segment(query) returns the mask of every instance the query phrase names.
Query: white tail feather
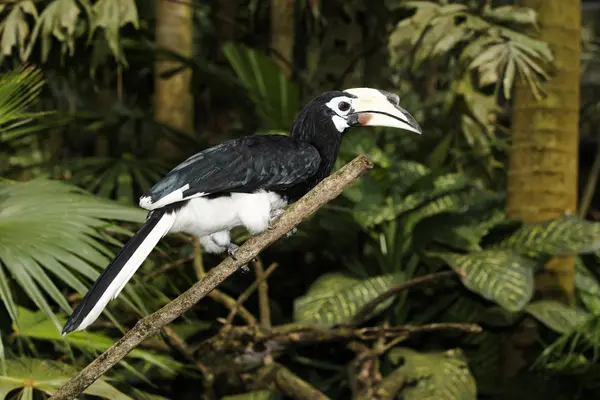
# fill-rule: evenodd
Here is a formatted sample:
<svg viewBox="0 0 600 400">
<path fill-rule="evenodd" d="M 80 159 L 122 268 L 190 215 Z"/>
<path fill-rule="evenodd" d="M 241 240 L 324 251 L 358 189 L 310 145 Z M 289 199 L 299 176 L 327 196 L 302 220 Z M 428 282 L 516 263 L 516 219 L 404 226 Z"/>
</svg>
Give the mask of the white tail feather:
<svg viewBox="0 0 600 400">
<path fill-rule="evenodd" d="M 161 239 L 169 232 L 176 218 L 175 213 L 165 213 L 160 220 L 139 246 L 128 260 L 91 310 L 75 330 L 83 330 L 97 319 L 110 300 L 115 299 L 120 293 L 127 283 L 131 278 Z"/>
</svg>

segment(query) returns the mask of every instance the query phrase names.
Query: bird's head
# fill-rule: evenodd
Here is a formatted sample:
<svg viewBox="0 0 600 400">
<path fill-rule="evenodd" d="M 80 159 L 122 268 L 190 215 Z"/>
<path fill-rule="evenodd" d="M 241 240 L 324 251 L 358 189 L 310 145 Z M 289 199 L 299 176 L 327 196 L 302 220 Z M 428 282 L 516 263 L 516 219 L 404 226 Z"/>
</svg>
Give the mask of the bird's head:
<svg viewBox="0 0 600 400">
<path fill-rule="evenodd" d="M 376 126 L 398 128 L 419 134 L 423 133 L 420 126 L 410 113 L 399 106 L 399 97 L 392 93 L 382 90 L 371 88 L 353 88 L 342 91 L 325 92 L 306 105 L 300 114 L 296 124 L 298 128 L 304 127 L 303 132 L 292 130 L 292 135 L 304 136 L 308 139 L 307 135 L 323 135 L 328 131 L 336 134 L 338 137 L 351 127 L 362 126 Z M 308 125 L 312 125 L 314 129 L 306 129 Z"/>
</svg>

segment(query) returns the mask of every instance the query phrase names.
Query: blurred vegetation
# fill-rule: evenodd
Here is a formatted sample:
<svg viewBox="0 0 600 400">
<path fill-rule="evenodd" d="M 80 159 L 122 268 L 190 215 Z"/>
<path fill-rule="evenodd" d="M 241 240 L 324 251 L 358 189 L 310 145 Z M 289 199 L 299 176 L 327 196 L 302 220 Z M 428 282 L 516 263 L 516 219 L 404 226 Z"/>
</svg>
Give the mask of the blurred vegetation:
<svg viewBox="0 0 600 400">
<path fill-rule="evenodd" d="M 354 130 L 346 135 L 337 165 L 365 153 L 376 167 L 338 198 L 301 225 L 295 237 L 279 241 L 261 255 L 251 273 L 237 273 L 185 315 L 142 346 L 86 391 L 82 398 L 133 399 L 394 399 L 597 398 L 600 345 L 600 203 L 595 193 L 600 161 L 598 154 L 598 45 L 594 12 L 584 16 L 581 43 L 581 79 L 579 191 L 583 199 L 580 213 L 534 223 L 510 219 L 505 214 L 514 85 L 518 79 L 538 99 L 552 80 L 553 51 L 536 30 L 537 12 L 508 1 L 347 1 L 127 0 L 14 0 L 0 3 L 0 399 L 34 399 L 47 397 L 145 315 L 160 308 L 220 261 L 220 257 L 203 255 L 192 238 L 173 234 L 163 241 L 125 289 L 90 330 L 61 337 L 59 327 L 105 265 L 143 220 L 145 213 L 136 207 L 137 197 L 184 157 L 226 139 L 248 134 L 285 133 L 301 105 L 322 91 L 368 85 L 400 94 L 401 105 L 416 117 L 425 133 L 422 137 L 386 130 Z M 575 256 L 574 306 L 535 297 L 535 275 L 552 256 Z M 512 365 L 503 343 L 516 342 L 534 320 L 540 324 L 524 355 L 526 368 L 506 379 L 506 365 Z M 157 108 L 173 103 L 194 123 L 190 131 L 185 119 L 157 118 Z M 189 96 L 165 89 L 178 74 L 188 74 Z M 163 14 L 185 7 L 190 12 L 157 18 L 154 9 L 158 1 Z M 181 35 L 190 48 L 169 47 Z M 235 238 L 242 242 L 249 234 L 239 230 Z M 154 40 L 158 31 L 174 36 Z M 156 144 L 168 142 L 168 155 Z M 157 26 L 188 18 L 176 26 Z"/>
</svg>

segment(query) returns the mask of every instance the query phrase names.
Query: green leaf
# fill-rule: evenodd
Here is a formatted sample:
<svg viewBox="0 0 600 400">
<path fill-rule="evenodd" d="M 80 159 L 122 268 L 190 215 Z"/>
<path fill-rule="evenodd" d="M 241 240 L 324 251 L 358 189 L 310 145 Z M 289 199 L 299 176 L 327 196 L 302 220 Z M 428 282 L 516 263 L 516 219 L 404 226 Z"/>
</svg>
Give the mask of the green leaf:
<svg viewBox="0 0 600 400">
<path fill-rule="evenodd" d="M 51 299 L 69 313 L 71 308 L 52 278 L 59 280 L 81 294 L 85 294 L 87 287 L 77 275 L 82 275 L 93 281 L 99 276 L 98 268 L 103 268 L 108 264 L 111 253 L 99 239 L 99 228 L 106 226 L 109 220 L 143 222 L 145 211 L 122 206 L 89 195 L 80 189 L 60 182 L 40 179 L 22 183 L 8 184 L 0 183 L 0 279 L 0 297 L 7 307 L 12 319 L 18 323 L 9 275 L 31 300 L 53 320 L 58 331 L 60 326 L 46 298 Z"/>
<path fill-rule="evenodd" d="M 485 17 L 502 22 L 509 22 L 532 25 L 536 24 L 537 16 L 536 12 L 532 9 L 526 7 L 506 6 L 502 6 L 487 10 L 483 13 Z"/>
<path fill-rule="evenodd" d="M 30 28 L 26 18 L 28 16 L 33 17 L 36 21 L 38 16 L 36 7 L 31 0 L 25 0 L 14 3 L 8 13 L 0 23 L 0 33 L 1 37 L 0 42 L 1 57 L 10 56 L 13 52 L 14 48 L 17 48 L 21 61 L 25 61 L 26 57 L 26 42 L 29 38 Z"/>
<path fill-rule="evenodd" d="M 562 334 L 555 342 L 545 347 L 535 366 L 542 365 L 548 369 L 563 370 L 568 370 L 586 368 L 600 360 L 600 316 L 586 314 L 582 310 L 568 308 L 560 303 L 553 302 L 549 304 L 537 305 L 533 311 L 542 318 L 535 317 L 552 329 Z"/>
<path fill-rule="evenodd" d="M 75 46 L 76 29 L 79 18 L 80 10 L 75 0 L 55 0 L 46 6 L 39 18 L 32 34 L 32 38 L 27 49 L 25 57 L 28 58 L 36 41 L 35 39 L 40 35 L 41 41 L 42 61 L 46 63 L 52 44 L 52 40 L 57 39 L 61 44 L 62 54 L 66 54 L 73 55 Z"/>
<path fill-rule="evenodd" d="M 403 281 L 405 277 L 401 273 L 378 276 L 362 280 L 340 272 L 323 274 L 313 283 L 305 295 L 296 299 L 294 303 L 294 318 L 295 322 L 327 326 L 332 326 L 349 322 L 361 307 L 391 287 Z M 393 297 L 381 303 L 373 312 L 370 317 L 380 313 L 392 303 L 394 299 Z"/>
<path fill-rule="evenodd" d="M 590 315 L 581 309 L 571 308 L 559 302 L 551 300 L 535 301 L 525 307 L 525 311 L 534 317 L 549 328 L 560 333 L 568 333 L 579 326 L 587 320 Z"/>
<path fill-rule="evenodd" d="M 376 208 L 374 204 L 366 210 L 360 209 L 354 213 L 355 219 L 362 225 L 366 227 L 374 226 L 395 219 L 400 215 L 416 209 L 426 204 L 430 203 L 431 207 L 422 212 L 423 218 L 428 213 L 444 207 L 444 202 L 450 201 L 443 198 L 450 194 L 464 190 L 469 187 L 470 183 L 464 176 L 456 174 L 449 174 L 440 176 L 427 176 L 423 178 L 420 187 L 416 188 L 416 192 L 406 195 L 401 199 L 397 199 L 396 196 L 387 197 L 384 204 L 380 204 Z"/>
<path fill-rule="evenodd" d="M 533 296 L 534 288 L 534 272 L 537 265 L 536 261 L 529 259 L 511 251 L 501 250 L 486 250 L 479 252 L 467 254 L 439 253 L 434 254 L 446 261 L 450 267 L 456 271 L 465 287 L 487 299 L 492 301 L 510 311 L 520 311 L 527 305 Z"/>
<path fill-rule="evenodd" d="M 402 365 L 397 369 L 403 371 L 406 383 L 401 392 L 402 398 L 406 400 L 425 400 L 429 399 L 436 400 L 452 400 L 459 399 L 464 400 L 477 399 L 477 387 L 474 379 L 470 372 L 466 361 L 461 350 L 457 349 L 434 353 L 421 353 L 408 348 L 393 348 L 388 356 L 392 363 Z"/>
<path fill-rule="evenodd" d="M 234 70 L 242 86 L 248 90 L 249 94 L 266 129 L 281 129 L 288 130 L 300 108 L 300 93 L 299 88 L 285 77 L 272 59 L 262 53 L 239 44 L 229 43 L 223 46 L 223 52 Z"/>
<path fill-rule="evenodd" d="M 484 332 L 472 335 L 463 335 L 461 338 L 461 347 L 465 349 L 465 354 L 467 357 L 469 366 L 476 380 L 479 392 L 490 391 L 494 390 L 499 384 L 498 376 L 501 371 L 502 362 L 501 358 L 502 352 L 502 335 L 498 333 L 492 333 L 487 330 Z"/>
<path fill-rule="evenodd" d="M 497 247 L 513 249 L 521 253 L 534 255 L 540 253 L 554 256 L 563 255 L 581 254 L 594 252 L 600 249 L 600 223 L 588 221 L 572 216 L 565 216 L 554 220 L 535 223 L 526 223 L 519 229 L 501 242 Z"/>
<path fill-rule="evenodd" d="M 17 359 L 7 360 L 8 366 L 6 374 L 0 376 L 0 400 L 4 400 L 11 391 L 16 389 L 23 388 L 23 394 L 28 395 L 27 392 L 35 389 L 50 395 L 54 393 L 62 386 L 70 380 L 78 371 L 72 366 L 62 363 L 54 361 L 21 357 Z M 84 393 L 106 399 L 117 400 L 132 400 L 132 399 L 109 384 L 102 377 L 85 390 Z"/>
<path fill-rule="evenodd" d="M 485 208 L 480 210 L 475 210 L 466 202 L 464 205 L 467 210 L 465 213 L 445 213 L 434 216 L 418 224 L 412 234 L 417 234 L 421 232 L 425 236 L 434 241 L 444 244 L 453 248 L 471 252 L 476 252 L 482 250 L 480 243 L 483 237 L 487 235 L 493 228 L 504 221 L 506 217 L 504 211 L 498 208 L 485 204 Z"/>
<path fill-rule="evenodd" d="M 125 64 L 124 56 L 119 41 L 119 32 L 121 28 L 129 24 L 136 28 L 140 27 L 137 8 L 135 0 L 100 0 L 95 3 L 93 8 L 95 16 L 91 30 L 91 36 L 98 27 L 103 28 L 106 40 L 116 60 Z"/>
<path fill-rule="evenodd" d="M 26 113 L 25 108 L 35 103 L 38 99 L 44 83 L 42 74 L 40 70 L 35 68 L 28 67 L 26 68 L 20 68 L 5 74 L 0 79 L 0 143 L 6 142 L 17 137 L 22 137 L 23 126 L 26 125 L 30 128 L 26 133 L 32 133 L 38 130 L 37 127 L 32 127 L 27 124 L 37 117 L 44 115 L 44 113 Z"/>
<path fill-rule="evenodd" d="M 600 315 L 600 284 L 594 275 L 590 272 L 579 257 L 576 261 L 575 284 L 576 294 L 589 312 L 596 315 Z"/>
<path fill-rule="evenodd" d="M 61 344 L 69 344 L 88 352 L 94 353 L 99 352 L 103 352 L 114 344 L 114 340 L 106 336 L 99 333 L 83 331 L 74 332 L 63 337 L 56 329 L 52 321 L 43 312 L 34 312 L 20 307 L 17 309 L 20 326 L 13 326 L 15 336 L 24 338 L 51 341 Z M 139 349 L 135 349 L 127 355 L 133 359 L 142 360 L 165 371 L 170 374 L 174 374 L 177 370 L 181 368 L 181 364 L 166 356 L 155 354 L 149 351 Z M 58 320 L 62 327 L 67 319 L 65 315 L 58 315 Z"/>
</svg>

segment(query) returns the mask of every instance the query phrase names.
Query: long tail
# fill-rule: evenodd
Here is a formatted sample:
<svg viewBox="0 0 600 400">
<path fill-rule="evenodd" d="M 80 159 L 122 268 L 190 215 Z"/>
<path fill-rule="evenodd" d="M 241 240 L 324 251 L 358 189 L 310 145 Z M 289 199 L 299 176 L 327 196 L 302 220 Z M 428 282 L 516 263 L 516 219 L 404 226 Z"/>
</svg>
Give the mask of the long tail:
<svg viewBox="0 0 600 400">
<path fill-rule="evenodd" d="M 62 335 L 78 330 L 84 329 L 96 320 L 111 299 L 115 299 L 160 240 L 168 233 L 175 220 L 175 213 L 159 210 L 153 212 L 145 223 L 139 230 L 126 244 L 99 277 L 73 312 L 62 330 Z"/>
</svg>

